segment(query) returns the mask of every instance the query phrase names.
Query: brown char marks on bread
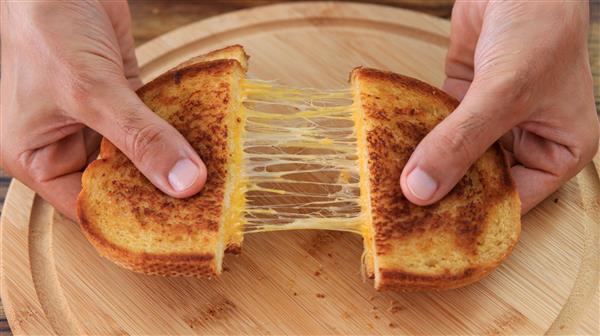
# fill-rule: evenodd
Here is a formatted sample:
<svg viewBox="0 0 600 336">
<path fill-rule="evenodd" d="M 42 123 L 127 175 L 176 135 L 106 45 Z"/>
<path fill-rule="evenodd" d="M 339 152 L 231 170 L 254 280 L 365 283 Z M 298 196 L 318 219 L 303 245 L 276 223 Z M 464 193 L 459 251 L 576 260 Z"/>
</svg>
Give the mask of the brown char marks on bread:
<svg viewBox="0 0 600 336">
<path fill-rule="evenodd" d="M 136 91 L 149 108 L 176 128 L 188 141 L 206 164 L 208 177 L 204 188 L 196 195 L 183 199 L 173 198 L 165 194 L 148 181 L 125 155 L 106 139 L 101 142 L 101 159 L 94 161 L 86 170 L 82 179 L 83 188 L 78 201 L 78 213 L 83 231 L 96 248 L 106 257 L 127 268 L 148 274 L 194 276 L 211 276 L 216 274 L 214 253 L 222 210 L 229 152 L 227 145 L 227 115 L 233 99 L 232 86 L 244 72 L 239 62 L 233 59 L 228 59 L 189 64 L 185 67 L 165 73 Z"/>
<path fill-rule="evenodd" d="M 464 259 L 476 258 L 481 243 L 491 221 L 492 207 L 508 195 L 513 197 L 515 186 L 498 145 L 494 145 L 469 169 L 467 173 L 444 199 L 431 205 L 422 207 L 414 205 L 404 197 L 399 181 L 403 169 L 417 145 L 433 127 L 444 119 L 459 104 L 456 100 L 443 92 L 420 81 L 392 73 L 358 67 L 352 74 L 353 81 L 361 84 L 359 88 L 361 103 L 365 116 L 372 213 L 376 253 L 382 264 L 382 286 L 397 286 L 400 282 L 409 287 L 416 287 L 415 283 L 438 283 L 430 286 L 438 286 L 442 283 L 462 283 L 483 273 L 472 267 L 449 273 L 442 269 L 433 275 L 426 275 L 411 271 L 404 258 L 401 246 L 413 246 L 415 256 L 422 252 L 422 257 L 433 255 L 440 242 L 439 237 L 447 237 L 452 249 L 458 249 Z M 386 270 L 386 259 L 392 268 Z"/>
<path fill-rule="evenodd" d="M 214 254 L 173 254 L 163 255 L 134 252 L 127 248 L 120 246 L 109 240 L 103 235 L 99 231 L 96 225 L 92 225 L 88 219 L 85 210 L 88 206 L 79 201 L 78 212 L 78 216 L 80 220 L 80 224 L 86 237 L 96 248 L 100 254 L 119 265 L 125 268 L 138 272 L 150 275 L 210 277 L 216 275 L 213 265 Z"/>
<path fill-rule="evenodd" d="M 106 181 L 113 186 L 106 186 L 115 199 L 120 199 L 128 203 L 140 226 L 146 230 L 152 230 L 162 234 L 185 237 L 193 234 L 199 230 L 217 231 L 222 208 L 221 201 L 223 197 L 228 155 L 226 113 L 224 109 L 231 97 L 230 83 L 220 82 L 210 87 L 210 99 L 206 99 L 206 88 L 200 88 L 188 91 L 186 96 L 181 97 L 179 92 L 161 88 L 172 88 L 197 76 L 221 77 L 227 75 L 237 63 L 235 60 L 218 60 L 209 62 L 196 64 L 165 74 L 138 90 L 138 94 L 152 110 L 175 103 L 180 108 L 174 113 L 162 116 L 184 136 L 203 160 L 207 168 L 207 181 L 201 192 L 189 198 L 179 199 L 169 197 L 149 182 L 123 153 L 115 150 L 115 158 L 110 161 L 111 169 L 123 171 L 130 179 Z M 185 211 L 200 206 L 204 216 L 195 211 Z"/>
</svg>

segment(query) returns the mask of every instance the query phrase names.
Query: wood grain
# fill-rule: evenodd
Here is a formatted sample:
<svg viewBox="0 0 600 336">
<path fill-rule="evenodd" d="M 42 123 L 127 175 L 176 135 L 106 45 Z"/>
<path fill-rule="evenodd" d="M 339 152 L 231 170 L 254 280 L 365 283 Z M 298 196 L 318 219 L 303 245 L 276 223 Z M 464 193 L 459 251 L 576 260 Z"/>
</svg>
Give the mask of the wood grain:
<svg viewBox="0 0 600 336">
<path fill-rule="evenodd" d="M 131 0 L 130 4 L 133 22 L 133 32 L 136 44 L 138 46 L 156 37 L 179 27 L 213 16 L 233 11 L 278 3 L 299 1 L 271 0 L 245 0 L 201 1 L 177 0 L 170 1 L 158 0 Z M 426 1 L 416 0 L 396 0 L 358 1 L 350 2 L 365 2 L 399 8 L 409 9 L 443 18 L 449 18 L 454 0 L 430 0 Z"/>
<path fill-rule="evenodd" d="M 585 230 L 597 230 L 597 204 L 599 197 L 598 175 L 592 164 L 524 218 L 522 239 L 508 261 L 491 275 L 475 285 L 449 292 L 404 294 L 375 292 L 370 282 L 362 282 L 358 272 L 362 247 L 358 236 L 343 233 L 308 231 L 248 235 L 241 257 L 226 257 L 225 264 L 228 270 L 222 277 L 212 280 L 150 277 L 129 272 L 99 257 L 81 234 L 77 225 L 63 218 L 29 189 L 17 182 L 12 185 L 2 219 L 2 292 L 13 329 L 18 333 L 79 332 L 100 334 L 129 333 L 162 334 L 185 333 L 232 334 L 236 333 L 355 334 L 411 333 L 432 334 L 452 333 L 465 334 L 539 334 L 549 329 L 563 306 L 575 308 L 556 326 L 555 333 L 598 334 L 598 294 L 589 295 L 598 282 L 597 238 Z M 145 81 L 189 56 L 234 43 L 246 45 L 251 58 L 250 72 L 261 78 L 276 79 L 285 84 L 334 88 L 346 86 L 348 70 L 360 64 L 390 69 L 420 78 L 437 85 L 443 80 L 443 62 L 448 31 L 448 22 L 397 10 L 339 4 L 304 7 L 274 7 L 212 19 L 171 33 L 137 50 Z M 588 307 L 582 305 L 586 300 L 595 303 Z"/>
</svg>

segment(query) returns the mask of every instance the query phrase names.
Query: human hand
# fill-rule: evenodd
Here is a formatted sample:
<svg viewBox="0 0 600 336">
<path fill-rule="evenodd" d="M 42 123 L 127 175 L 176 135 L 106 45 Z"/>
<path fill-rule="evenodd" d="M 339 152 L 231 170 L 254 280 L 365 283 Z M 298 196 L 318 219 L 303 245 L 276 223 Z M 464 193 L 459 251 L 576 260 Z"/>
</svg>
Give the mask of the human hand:
<svg viewBox="0 0 600 336">
<path fill-rule="evenodd" d="M 199 191 L 206 181 L 206 167 L 191 146 L 179 132 L 147 108 L 133 90 L 141 86 L 134 49 L 128 5 L 126 1 L 112 2 L 61 2 L 1 3 L 1 25 L 2 51 L 0 101 L 0 143 L 1 165 L 11 174 L 29 186 L 70 218 L 76 219 L 76 199 L 81 187 L 81 173 L 88 163 L 96 158 L 101 134 L 118 147 L 155 186 L 173 197 L 188 197 Z"/>
<path fill-rule="evenodd" d="M 446 80 L 443 89 L 462 101 L 457 109 L 422 140 L 404 168 L 400 181 L 405 197 L 417 205 L 431 204 L 446 195 L 462 177 L 475 160 L 498 139 L 512 166 L 511 171 L 520 195 L 524 214 L 576 174 L 592 159 L 598 147 L 599 127 L 594 101 L 592 80 L 587 50 L 588 2 L 543 3 L 538 2 L 456 2 L 452 13 L 451 42 L 446 61 Z"/>
</svg>

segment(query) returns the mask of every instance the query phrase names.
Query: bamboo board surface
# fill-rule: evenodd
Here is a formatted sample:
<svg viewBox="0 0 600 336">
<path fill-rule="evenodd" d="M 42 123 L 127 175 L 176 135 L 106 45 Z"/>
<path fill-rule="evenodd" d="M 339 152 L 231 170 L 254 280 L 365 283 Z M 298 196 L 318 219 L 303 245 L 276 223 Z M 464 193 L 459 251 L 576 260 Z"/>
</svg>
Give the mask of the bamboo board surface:
<svg viewBox="0 0 600 336">
<path fill-rule="evenodd" d="M 377 293 L 370 281 L 362 282 L 359 269 L 362 246 L 360 237 L 348 233 L 313 231 L 263 233 L 246 236 L 241 257 L 226 256 L 226 271 L 219 279 L 207 280 L 151 277 L 129 272 L 99 257 L 83 236 L 76 224 L 64 218 L 32 191 L 17 181 L 11 185 L 2 216 L 2 299 L 13 331 L 18 334 L 245 334 L 447 334 L 451 333 L 518 334 L 564 333 L 598 334 L 598 234 L 600 187 L 597 171 L 592 164 L 524 218 L 522 237 L 513 254 L 500 268 L 478 283 L 463 289 L 437 293 Z M 356 4 L 313 4 L 277 5 L 228 14 L 199 22 L 167 34 L 139 48 L 137 56 L 146 82 L 175 64 L 192 56 L 234 43 L 243 44 L 251 56 L 250 73 L 262 79 L 276 79 L 283 84 L 324 88 L 346 88 L 349 71 L 357 65 L 388 69 L 424 80 L 439 86 L 443 79 L 443 65 L 449 28 L 447 21 L 403 10 Z"/>
</svg>

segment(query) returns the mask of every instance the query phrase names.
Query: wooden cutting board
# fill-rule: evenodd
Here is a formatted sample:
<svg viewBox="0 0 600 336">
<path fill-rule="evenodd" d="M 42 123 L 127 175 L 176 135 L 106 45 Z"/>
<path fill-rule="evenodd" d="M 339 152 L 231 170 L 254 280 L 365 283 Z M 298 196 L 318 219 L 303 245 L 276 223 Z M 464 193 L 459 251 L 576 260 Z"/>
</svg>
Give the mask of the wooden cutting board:
<svg viewBox="0 0 600 336">
<path fill-rule="evenodd" d="M 569 333 L 598 334 L 598 235 L 600 187 L 597 171 L 591 163 L 578 175 L 524 218 L 521 240 L 511 256 L 500 268 L 478 283 L 462 289 L 437 293 L 377 293 L 371 281 L 362 282 L 360 274 L 361 238 L 349 233 L 318 231 L 277 232 L 247 235 L 241 257 L 227 256 L 225 260 L 226 271 L 219 279 L 207 280 L 145 276 L 125 270 L 100 257 L 84 238 L 77 224 L 64 218 L 42 199 L 16 180 L 11 186 L 2 215 L 1 239 L 2 297 L 11 327 L 16 334 L 399 334 L 407 333 L 440 334 Z M 216 17 L 190 25 L 165 35 L 139 48 L 137 52 L 144 80 L 148 81 L 175 64 L 192 56 L 235 43 L 243 44 L 251 56 L 250 73 L 262 79 L 275 79 L 284 84 L 333 89 L 346 87 L 349 70 L 359 65 L 391 70 L 419 78 L 438 86 L 442 84 L 444 59 L 448 42 L 449 22 L 404 10 L 362 4 L 298 3 L 257 8 Z"/>
</svg>

